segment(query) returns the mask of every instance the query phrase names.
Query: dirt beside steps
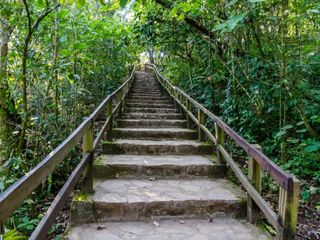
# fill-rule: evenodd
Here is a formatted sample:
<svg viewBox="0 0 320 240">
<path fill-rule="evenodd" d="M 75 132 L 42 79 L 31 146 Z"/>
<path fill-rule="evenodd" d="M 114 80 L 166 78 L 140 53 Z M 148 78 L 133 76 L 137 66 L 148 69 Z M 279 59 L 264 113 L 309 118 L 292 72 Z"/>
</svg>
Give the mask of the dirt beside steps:
<svg viewBox="0 0 320 240">
<path fill-rule="evenodd" d="M 121 118 L 117 119 L 116 126 L 112 133 L 112 141 L 102 143 L 103 154 L 96 159 L 94 165 L 94 193 L 90 195 L 80 194 L 74 198 L 72 205 L 72 226 L 66 234 L 67 239 L 77 240 L 82 239 L 106 239 L 110 240 L 131 239 L 149 240 L 154 239 L 176 240 L 181 239 L 207 240 L 212 239 L 241 239 L 245 240 L 256 239 L 270 239 L 269 235 L 244 220 L 246 208 L 246 196 L 239 187 L 224 179 L 226 172 L 225 166 L 218 162 L 214 154 L 214 147 L 207 143 L 197 142 L 197 131 L 186 128 L 186 115 L 178 109 L 161 87 L 152 74 L 144 71 L 137 71 Z"/>
</svg>

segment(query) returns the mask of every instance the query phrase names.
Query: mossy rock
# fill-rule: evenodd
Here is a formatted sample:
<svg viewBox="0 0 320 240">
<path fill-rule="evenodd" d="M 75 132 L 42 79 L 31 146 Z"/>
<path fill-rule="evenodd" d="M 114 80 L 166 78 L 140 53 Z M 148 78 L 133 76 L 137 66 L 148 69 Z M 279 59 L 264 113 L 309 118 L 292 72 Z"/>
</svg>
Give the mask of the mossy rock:
<svg viewBox="0 0 320 240">
<path fill-rule="evenodd" d="M 71 222 L 74 223 L 86 223 L 90 222 L 93 218 L 93 202 L 89 195 L 81 192 L 77 194 L 76 195 L 73 199 L 71 207 Z"/>
</svg>

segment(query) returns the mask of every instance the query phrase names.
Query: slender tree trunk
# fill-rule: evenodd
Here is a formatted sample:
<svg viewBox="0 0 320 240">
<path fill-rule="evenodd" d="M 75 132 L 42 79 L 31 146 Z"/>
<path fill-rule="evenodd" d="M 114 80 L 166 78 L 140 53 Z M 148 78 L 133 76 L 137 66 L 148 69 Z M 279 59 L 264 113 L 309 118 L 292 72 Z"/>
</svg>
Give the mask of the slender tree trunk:
<svg viewBox="0 0 320 240">
<path fill-rule="evenodd" d="M 8 46 L 11 31 L 8 25 L 7 19 L 3 18 L 0 22 L 0 43 L 1 41 L 0 50 L 0 167 L 7 158 L 9 150 L 9 140 L 10 128 L 8 122 L 9 118 L 9 114 L 7 106 L 8 99 L 9 93 L 8 95 L 9 88 L 8 90 L 7 73 L 7 68 Z"/>
<path fill-rule="evenodd" d="M 148 48 L 147 52 L 148 50 L 148 52 L 150 63 L 154 63 L 154 59 L 153 52 L 154 54 L 153 50 Z"/>
<path fill-rule="evenodd" d="M 28 52 L 29 44 L 31 36 L 30 32 L 29 32 L 26 37 L 23 49 L 23 53 L 21 63 L 22 61 L 22 74 L 21 81 L 22 85 L 23 103 L 23 117 L 22 128 L 20 136 L 18 150 L 21 151 L 23 147 L 25 137 L 28 124 L 29 117 L 28 106 L 28 102 L 27 83 L 27 66 Z"/>
<path fill-rule="evenodd" d="M 59 41 L 59 31 L 58 33 L 59 27 L 59 8 L 57 8 L 55 12 L 54 23 L 54 30 L 53 28 L 54 34 L 52 43 L 53 47 L 53 52 L 52 50 L 53 56 L 53 63 L 51 77 L 50 77 L 47 89 L 47 94 L 45 95 L 49 96 L 50 92 L 52 86 L 54 86 L 54 110 L 56 119 L 58 119 L 59 113 L 59 92 L 58 71 L 58 61 Z M 57 0 L 54 0 L 55 5 L 58 5 Z"/>
<path fill-rule="evenodd" d="M 23 148 L 24 142 L 29 120 L 28 102 L 27 83 L 27 65 L 29 49 L 29 45 L 31 41 L 33 33 L 38 27 L 41 22 L 55 9 L 59 7 L 59 5 L 55 5 L 52 9 L 49 5 L 50 4 L 48 0 L 46 2 L 46 9 L 33 23 L 32 20 L 31 14 L 27 0 L 23 0 L 23 2 L 27 16 L 27 31 L 26 36 L 24 42 L 22 57 L 21 63 L 22 65 L 22 72 L 21 81 L 22 85 L 23 103 L 23 113 L 22 128 L 18 146 L 18 150 L 21 154 Z"/>
</svg>

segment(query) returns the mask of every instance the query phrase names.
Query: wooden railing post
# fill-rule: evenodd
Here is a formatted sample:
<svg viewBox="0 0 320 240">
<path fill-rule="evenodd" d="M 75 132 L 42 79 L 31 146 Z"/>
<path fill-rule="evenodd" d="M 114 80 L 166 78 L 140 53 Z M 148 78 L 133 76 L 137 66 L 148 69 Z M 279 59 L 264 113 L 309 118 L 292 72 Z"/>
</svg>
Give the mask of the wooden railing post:
<svg viewBox="0 0 320 240">
<path fill-rule="evenodd" d="M 178 94 L 178 99 L 180 103 L 179 107 L 180 113 L 183 113 L 183 109 L 181 105 L 183 104 L 182 97 L 183 97 L 181 93 L 179 91 Z"/>
<path fill-rule="evenodd" d="M 192 105 L 190 101 L 186 98 L 186 102 L 185 105 L 186 103 L 187 115 L 187 128 L 192 128 L 192 120 L 188 113 L 192 113 Z"/>
<path fill-rule="evenodd" d="M 261 167 L 259 163 L 254 159 L 250 156 L 249 155 L 248 162 L 248 178 L 251 183 L 257 191 L 260 195 L 261 193 Z M 255 202 L 251 198 L 250 194 L 247 194 L 247 217 L 248 221 L 252 223 L 256 223 L 258 221 L 259 217 L 259 209 Z M 263 149 L 257 144 L 253 146 L 257 149 L 261 151 Z"/>
<path fill-rule="evenodd" d="M 113 123 L 113 118 L 112 113 L 113 109 L 112 102 L 112 98 L 110 98 L 107 102 L 106 106 L 107 114 L 107 120 L 109 117 L 109 122 L 108 126 L 106 130 L 107 140 L 111 140 L 111 134 Z"/>
<path fill-rule="evenodd" d="M 175 107 L 179 109 L 180 111 L 179 107 L 179 103 L 177 102 L 179 99 L 179 93 L 177 89 L 175 87 L 174 92 L 174 94 L 173 92 L 175 99 L 174 104 L 175 102 Z"/>
<path fill-rule="evenodd" d="M 118 109 L 119 109 L 118 115 L 119 114 L 121 116 L 123 112 L 123 105 L 122 98 L 124 94 L 124 91 L 122 90 L 118 92 L 117 98 L 117 102 L 120 104 Z"/>
<path fill-rule="evenodd" d="M 296 233 L 297 221 L 299 201 L 300 187 L 300 181 L 294 177 L 293 177 L 289 183 L 288 191 L 280 186 L 279 195 L 279 207 L 278 214 L 280 223 L 283 227 L 281 233 L 279 233 L 279 240 L 285 240 L 294 239 L 295 233 Z"/>
<path fill-rule="evenodd" d="M 91 157 L 88 165 L 85 171 L 84 172 L 84 182 L 82 187 L 82 191 L 89 193 L 92 193 L 93 191 L 93 153 L 91 153 Z M 94 136 L 93 127 L 93 123 L 91 123 L 91 124 L 86 131 L 83 136 L 83 155 L 85 155 L 93 151 Z"/>
<path fill-rule="evenodd" d="M 216 121 L 215 124 L 215 132 L 216 142 L 217 146 L 219 145 L 225 146 L 224 145 L 224 141 L 225 143 L 224 137 L 224 133 L 223 129 L 221 129 L 218 125 Z M 223 156 L 220 152 L 218 148 L 218 146 L 217 148 L 217 159 L 220 164 L 224 164 L 226 162 L 223 160 Z"/>
<path fill-rule="evenodd" d="M 205 124 L 205 115 L 203 111 L 199 108 L 198 109 L 198 140 L 201 142 L 205 140 L 205 134 L 200 126 Z"/>
</svg>

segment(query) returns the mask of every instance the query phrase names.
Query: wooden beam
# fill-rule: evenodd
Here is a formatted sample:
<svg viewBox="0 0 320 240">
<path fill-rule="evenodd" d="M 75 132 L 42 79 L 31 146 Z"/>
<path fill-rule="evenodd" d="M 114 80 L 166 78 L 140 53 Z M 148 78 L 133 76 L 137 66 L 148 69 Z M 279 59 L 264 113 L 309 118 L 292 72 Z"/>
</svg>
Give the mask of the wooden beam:
<svg viewBox="0 0 320 240">
<path fill-rule="evenodd" d="M 68 155 L 72 148 L 78 144 L 84 133 L 92 124 L 92 119 L 88 118 L 64 141 L 57 147 L 42 161 L 34 168 L 28 173 L 11 186 L 4 192 L 0 196 L 0 222 L 4 222 L 15 210 L 33 190 L 37 188 L 64 158 Z"/>
<path fill-rule="evenodd" d="M 220 151 L 224 158 L 231 168 L 243 186 L 254 201 L 266 217 L 270 224 L 275 228 L 277 232 L 280 232 L 282 228 L 278 221 L 278 217 L 277 215 L 271 208 L 268 204 L 257 191 L 251 184 L 247 178 L 243 173 L 236 163 L 224 148 L 221 144 L 216 147 L 218 147 Z"/>
<path fill-rule="evenodd" d="M 36 228 L 29 239 L 30 240 L 43 240 L 47 239 L 47 234 L 50 228 L 52 223 L 54 223 L 55 219 L 58 215 L 60 211 L 63 207 L 75 185 L 76 185 L 81 176 L 81 175 L 85 168 L 92 159 L 94 155 L 91 153 L 87 153 L 71 174 L 66 182 L 59 192 Z"/>
<path fill-rule="evenodd" d="M 249 157 L 248 160 L 248 178 L 251 183 L 252 184 L 259 194 L 261 194 L 261 168 L 258 162 L 256 161 L 251 157 Z M 248 193 L 247 196 L 247 217 L 248 221 L 254 224 L 258 222 L 260 213 L 258 206 L 253 202 L 251 197 Z M 255 147 L 259 150 L 261 151 L 262 147 L 256 144 Z"/>
<path fill-rule="evenodd" d="M 297 221 L 299 203 L 300 185 L 300 181 L 295 178 L 294 177 L 290 184 L 292 185 L 292 191 L 285 190 L 284 188 L 280 187 L 279 194 L 279 209 L 278 213 L 280 221 L 283 227 L 283 231 L 281 231 L 279 239 L 282 240 L 287 240 L 294 239 L 295 233 L 296 233 Z"/>
<path fill-rule="evenodd" d="M 217 145 L 220 144 L 218 145 L 224 146 L 225 139 L 224 132 L 218 125 L 219 124 L 215 123 L 215 136 Z M 224 158 L 223 160 L 223 156 L 220 151 L 218 147 L 216 151 L 217 158 L 220 163 L 225 163 Z"/>
<path fill-rule="evenodd" d="M 86 131 L 83 136 L 83 144 L 82 148 L 83 152 L 83 157 L 90 153 L 93 153 L 94 140 L 93 123 L 91 125 Z M 92 158 L 91 160 L 88 164 L 86 169 L 84 172 L 84 180 L 83 184 L 81 188 L 83 192 L 89 193 L 93 193 L 93 163 Z"/>
<path fill-rule="evenodd" d="M 205 135 L 203 131 L 201 126 L 203 125 L 204 127 L 205 121 L 205 115 L 203 111 L 199 108 L 198 109 L 198 141 L 202 142 L 205 141 Z"/>
</svg>

